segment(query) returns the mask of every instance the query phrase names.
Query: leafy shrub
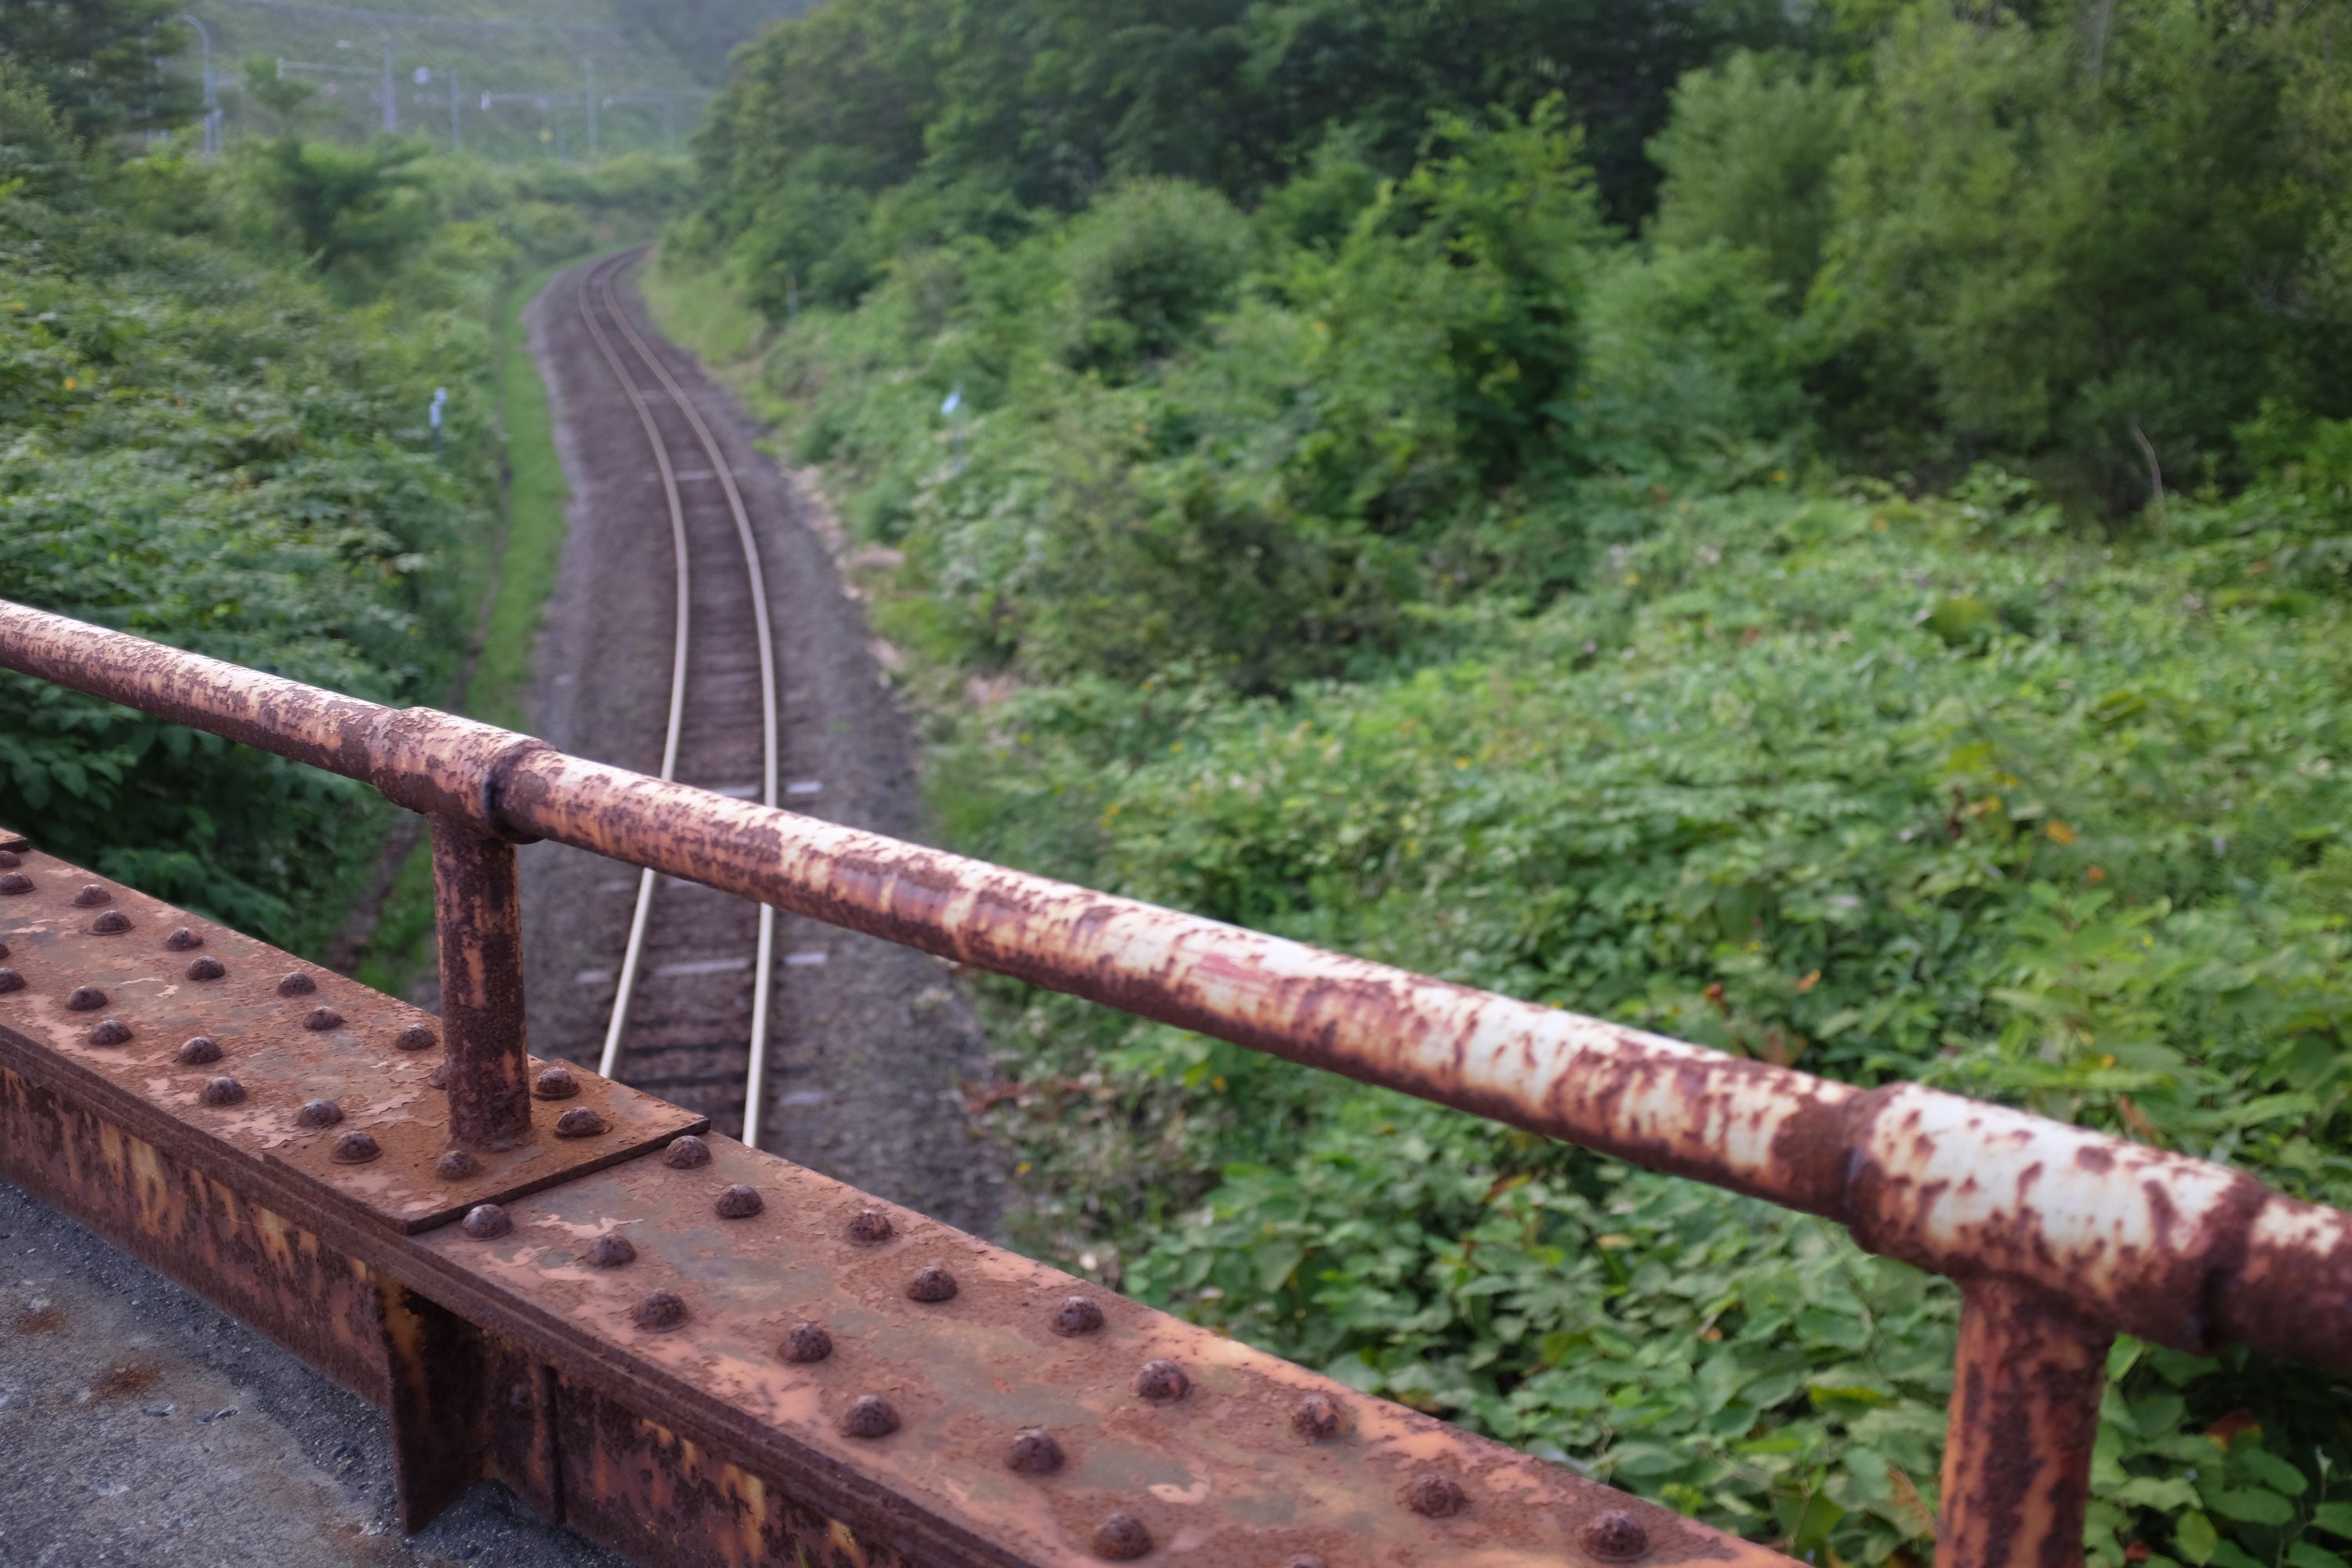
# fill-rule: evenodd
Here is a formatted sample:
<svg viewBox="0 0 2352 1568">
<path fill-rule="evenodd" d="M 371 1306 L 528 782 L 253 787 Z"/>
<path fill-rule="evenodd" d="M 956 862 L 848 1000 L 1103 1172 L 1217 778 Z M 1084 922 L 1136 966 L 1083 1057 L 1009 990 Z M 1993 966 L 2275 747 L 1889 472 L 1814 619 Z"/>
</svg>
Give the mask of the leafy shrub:
<svg viewBox="0 0 2352 1568">
<path fill-rule="evenodd" d="M 1581 312 L 1607 237 L 1577 138 L 1556 98 L 1538 105 L 1525 119 L 1444 117 L 1434 122 L 1422 158 L 1407 179 L 1383 190 L 1328 265 L 1302 262 L 1298 294 L 1313 300 L 1339 340 L 1412 330 L 1391 318 L 1400 309 L 1416 313 L 1444 335 L 1442 374 L 1452 391 L 1454 441 L 1474 468 L 1490 481 L 1504 479 L 1559 449 L 1580 350 Z"/>
<path fill-rule="evenodd" d="M 2120 506 L 2151 498 L 2150 451 L 2178 489 L 2234 474 L 2227 437 L 2268 392 L 2340 416 L 2343 390 L 2319 369 L 2343 354 L 2352 321 L 2319 303 L 2273 310 L 2249 278 L 2294 279 L 2314 265 L 2352 145 L 2297 121 L 2307 100 L 2284 90 L 2312 54 L 2342 47 L 2342 16 L 2240 27 L 2219 14 L 2147 3 L 2119 6 L 2094 59 L 2081 62 L 2065 28 L 2041 31 L 2005 16 L 1985 23 L 1937 5 L 1904 11 L 1874 58 L 1873 126 L 1839 173 L 1836 221 L 1815 303 L 1826 327 L 1918 364 L 1928 405 L 1907 417 L 2025 458 L 2045 458 L 2071 493 Z"/>
<path fill-rule="evenodd" d="M 28 74 L 9 56 L 0 53 L 0 193 L 54 202 L 65 197 L 82 183 L 81 163 L 47 99 L 34 85 Z"/>
<path fill-rule="evenodd" d="M 1774 280 L 1761 254 L 1713 242 L 1695 250 L 1663 245 L 1646 257 L 1622 258 L 1600 277 L 1587 310 L 1585 363 L 1576 395 L 1580 446 L 1590 461 L 1628 473 L 1682 470 L 1729 451 L 1769 441 L 1790 452 L 1805 447 L 1811 405 L 1801 380 L 1806 360 L 1803 331 L 1782 310 L 1783 287 Z"/>
<path fill-rule="evenodd" d="M 2173 534 L 2134 552 L 2065 543 L 2027 488 L 1985 474 L 1954 502 L 1802 499 L 1775 485 L 1665 509 L 1600 584 L 1524 622 L 1489 626 L 1472 658 L 1249 704 L 1160 682 L 1030 689 L 961 726 L 940 776 L 973 848 L 1171 904 L 1858 1082 L 1918 1078 L 2252 1169 L 2291 1193 L 2352 1201 L 2352 853 L 2341 842 L 2352 712 L 2336 671 L 2350 602 L 2295 564 L 2346 516 L 2282 491 L 2178 520 Z M 1048 1172 L 1035 1239 L 1066 1258 L 1089 1252 L 1150 1298 L 1382 1394 L 1507 1436 L 1731 1528 L 1863 1563 L 1927 1550 L 1955 1304 L 1948 1287 L 1855 1252 L 1833 1229 L 1171 1031 L 1028 999 L 1006 1030 L 1038 1088 L 1024 1151 Z M 2207 1362 L 2125 1342 L 2103 1421 L 2089 1550 L 2107 1568 L 2136 1544 L 2176 1563 L 2331 1563 L 2325 1532 L 2340 1526 L 2344 1384 L 2240 1353 Z"/>
<path fill-rule="evenodd" d="M 1716 243 L 1759 252 L 1767 275 L 1781 286 L 1783 306 L 1792 313 L 1801 307 L 1818 268 L 1834 215 L 1834 169 L 1859 132 L 1863 92 L 1837 83 L 1824 68 L 1797 59 L 1741 52 L 1714 68 L 1691 72 L 1675 87 L 1673 116 L 1648 149 L 1663 174 L 1658 212 L 1646 235 L 1661 247 L 1696 249 Z"/>
<path fill-rule="evenodd" d="M 184 71 L 167 68 L 166 58 L 185 49 L 193 35 L 177 24 L 173 0 L 20 0 L 0 9 L 0 51 L 20 80 L 52 106 L 57 121 L 83 144 L 94 146 L 122 130 L 168 125 L 194 117 L 197 94 Z"/>
<path fill-rule="evenodd" d="M 378 279 L 430 230 L 420 172 L 415 167 L 424 152 L 420 144 L 387 141 L 354 149 L 287 136 L 272 141 L 257 166 L 258 190 L 286 224 L 291 245 L 321 273 L 361 288 Z"/>
<path fill-rule="evenodd" d="M 1057 256 L 1064 293 L 1064 317 L 1056 331 L 1063 358 L 1074 366 L 1119 373 L 1171 352 L 1193 333 L 1213 311 L 1230 306 L 1251 258 L 1249 225 L 1226 199 L 1202 186 L 1164 180 L 1142 182 L 1108 194 L 1072 224 Z"/>
</svg>

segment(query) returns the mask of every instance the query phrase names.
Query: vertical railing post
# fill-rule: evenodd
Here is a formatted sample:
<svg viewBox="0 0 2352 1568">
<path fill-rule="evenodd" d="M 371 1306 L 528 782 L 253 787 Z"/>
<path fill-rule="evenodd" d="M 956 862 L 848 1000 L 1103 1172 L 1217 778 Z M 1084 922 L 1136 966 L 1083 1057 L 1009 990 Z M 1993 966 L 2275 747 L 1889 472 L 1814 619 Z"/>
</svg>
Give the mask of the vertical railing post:
<svg viewBox="0 0 2352 1568">
<path fill-rule="evenodd" d="M 2112 1331 L 2084 1321 L 2039 1288 L 1999 1276 L 1966 1282 L 1942 1479 L 1936 1568 L 2063 1568 L 2081 1563 L 2090 1464 Z"/>
<path fill-rule="evenodd" d="M 510 1148 L 530 1137 L 531 1107 L 524 1011 L 521 924 L 514 847 L 455 820 L 436 816 L 430 818 L 436 893 L 436 931 L 451 1133 L 457 1144 L 482 1149 Z"/>
</svg>

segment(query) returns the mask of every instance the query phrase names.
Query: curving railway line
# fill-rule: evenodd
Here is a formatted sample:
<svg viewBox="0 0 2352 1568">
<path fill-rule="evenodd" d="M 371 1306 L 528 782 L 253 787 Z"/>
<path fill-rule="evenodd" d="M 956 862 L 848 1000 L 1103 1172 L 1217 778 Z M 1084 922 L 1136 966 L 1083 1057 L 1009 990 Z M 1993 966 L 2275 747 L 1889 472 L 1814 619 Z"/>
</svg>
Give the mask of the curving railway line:
<svg viewBox="0 0 2352 1568">
<path fill-rule="evenodd" d="M 635 411 L 659 479 L 675 569 L 674 626 L 667 710 L 659 776 L 772 806 L 779 803 L 778 659 L 760 545 L 725 450 L 688 392 L 620 304 L 614 280 L 639 253 L 630 252 L 593 264 L 577 272 L 572 301 L 596 351 Z M 645 871 L 639 877 L 602 1047 L 599 1071 L 705 1113 L 756 1148 L 761 1142 L 775 964 L 776 910 Z"/>
</svg>

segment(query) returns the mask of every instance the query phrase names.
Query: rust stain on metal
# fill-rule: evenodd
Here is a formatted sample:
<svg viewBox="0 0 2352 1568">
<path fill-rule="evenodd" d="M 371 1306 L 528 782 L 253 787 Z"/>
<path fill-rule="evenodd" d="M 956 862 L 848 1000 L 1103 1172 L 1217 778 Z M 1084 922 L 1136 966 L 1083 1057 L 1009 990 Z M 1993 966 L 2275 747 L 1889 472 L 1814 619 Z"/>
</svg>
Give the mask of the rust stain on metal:
<svg viewBox="0 0 2352 1568">
<path fill-rule="evenodd" d="M 2212 1165 L 2158 1154 L 2158 1184 L 2181 1181 L 2190 1200 L 2172 1237 L 2212 1241 L 2238 1223 L 2246 1250 L 2200 1244 L 2189 1258 L 2142 1247 L 2160 1217 L 2144 1185 L 2125 1173 L 2152 1152 L 2106 1136 L 2017 1116 L 2074 1148 L 2094 1147 L 2114 1163 L 2108 1173 L 2070 1161 L 2066 1183 L 2137 1247 L 2136 1267 L 2077 1268 L 2087 1250 L 2049 1201 L 2013 1192 L 1997 1205 L 1967 1194 L 1968 1219 L 1948 1224 L 1958 1193 L 1925 1205 L 1909 1173 L 1925 1163 L 1978 1171 L 2022 1168 L 1972 1100 L 1922 1089 L 1902 1089 L 1903 1111 L 1922 1110 L 1938 1131 L 1896 1147 L 1885 1110 L 1897 1090 L 1870 1091 L 1167 910 L 550 752 L 531 752 L 509 775 L 503 798 L 508 825 L 1086 998 L 1853 1225 L 1862 1244 L 1955 1276 L 2018 1267 L 2089 1311 L 2165 1343 L 2210 1350 L 2216 1331 L 2326 1364 L 2352 1367 L 2352 1215 L 2291 1200 Z M 2282 1312 L 2263 1279 L 2297 1279 L 2308 1306 Z M 2227 1214 L 2198 1199 L 2217 1180 L 2246 1192 Z M 2152 1288 L 2172 1304 L 2150 1310 Z"/>
<path fill-rule="evenodd" d="M 1300 1399 L 1294 1406 L 1290 1414 L 1291 1427 L 1301 1436 L 1312 1441 L 1323 1441 L 1338 1436 L 1343 1421 L 1342 1406 L 1328 1394 L 1311 1393 Z"/>
<path fill-rule="evenodd" d="M 1395 1565 L 1555 1563 L 1586 1516 L 1612 1508 L 1641 1511 L 1670 1561 L 1776 1565 L 1780 1559 L 1409 1412 L 1365 1401 L 1342 1436 L 1306 1449 L 1288 1425 L 1302 1398 L 1333 1397 L 1320 1380 L 723 1139 L 664 1137 L 664 1159 L 642 1158 L 475 1209 L 466 1224 L 416 1236 L 383 1223 L 373 1191 L 346 1185 L 394 1158 L 373 1074 L 419 1076 L 426 1064 L 377 1038 L 333 1081 L 287 1071 L 273 1052 L 324 1052 L 350 1032 L 299 1029 L 314 1000 L 277 994 L 282 957 L 225 930 L 205 931 L 236 978 L 201 992 L 210 1038 L 255 1087 L 239 1105 L 205 1108 L 181 1087 L 195 1079 L 177 1055 L 192 1017 L 165 1004 L 192 994 L 170 973 L 131 966 L 99 975 L 141 1027 L 128 1048 L 92 1055 L 70 1037 L 49 967 L 76 936 L 36 904 L 7 937 L 43 979 L 0 1030 L 0 1062 L 26 1063 L 173 1127 L 174 1155 L 87 1115 L 53 1138 L 40 1126 L 74 1120 L 48 1089 L 12 1071 L 0 1078 L 0 1158 L 35 1173 L 27 1184 L 120 1237 L 165 1235 L 165 1266 L 394 1408 L 404 1517 L 417 1523 L 476 1474 L 496 1475 L 598 1537 L 650 1555 L 752 1564 L 805 1546 L 810 1563 L 1029 1564 L 1098 1561 L 1104 1541 L 1149 1540 L 1154 1560 L 1213 1563 L 1262 1549 Z M 289 1184 L 370 1251 L 363 1263 L 224 1184 Z M 1431 1470 L 1460 1478 L 1466 1507 L 1415 1526 L 1402 1489 Z M 317 986 L 358 1028 L 393 1037 L 406 1020 L 336 976 Z M 362 1165 L 306 1164 L 282 1152 L 289 1138 L 343 1146 L 363 1132 L 383 1148 Z M 1013 1469 L 1007 1456 L 1023 1433 L 1045 1433 L 1064 1462 L 1047 1475 Z M 331 1101 L 343 1121 L 306 1131 L 297 1108 Z M 215 1214 L 261 1263 L 200 1234 Z M 748 1191 L 763 1202 L 733 1218 L 715 1196 Z M 146 1205 L 192 1219 L 161 1226 L 121 1209 Z M 129 1150 L 85 1169 L 88 1151 Z M 909 1279 L 954 1279 L 914 1293 Z"/>
<path fill-rule="evenodd" d="M 375 1330 L 374 1284 L 370 1269 L 282 1215 L 247 1197 L 199 1164 L 127 1132 L 5 1061 L 0 1061 L 0 1175 L 112 1238 L 140 1259 L 223 1307 L 362 1396 L 381 1402 L 386 1388 L 385 1363 Z"/>
<path fill-rule="evenodd" d="M 2084 1321 L 2048 1292 L 2010 1281 L 1985 1279 L 1966 1286 L 1942 1480 L 1936 1568 L 2058 1568 L 2081 1562 L 2087 1486 L 2111 1332 Z"/>
<path fill-rule="evenodd" d="M 592 1243 L 587 1254 L 587 1260 L 593 1268 L 607 1268 L 625 1267 L 635 1260 L 636 1254 L 634 1245 L 624 1236 L 609 1233 Z"/>
<path fill-rule="evenodd" d="M 404 1286 L 386 1280 L 378 1285 L 391 1378 L 390 1396 L 395 1478 L 404 1529 L 419 1530 L 481 1478 L 497 1479 L 554 1521 L 562 1517 L 554 1450 L 552 1375 L 510 1341 L 467 1321 Z"/>
<path fill-rule="evenodd" d="M 1171 1403 L 1184 1397 L 1190 1389 L 1190 1380 L 1179 1364 L 1171 1360 L 1161 1358 L 1147 1362 L 1138 1373 L 1134 1385 L 1136 1393 L 1142 1398 L 1156 1403 Z"/>
<path fill-rule="evenodd" d="M 532 1123 L 524 1008 L 521 919 L 513 847 L 443 816 L 430 822 L 450 1130 L 457 1143 L 485 1152 L 512 1149 L 530 1140 Z"/>
<path fill-rule="evenodd" d="M 894 1546 L 895 1522 L 885 1510 L 851 1521 L 826 1512 L 666 1426 L 586 1385 L 559 1379 L 554 1400 L 564 1520 L 639 1562 L 687 1562 L 729 1568 L 767 1568 L 780 1563 L 814 1568 L 928 1568 L 950 1563 L 1012 1568 L 1013 1561 L 964 1537 L 953 1540 L 954 1551 L 903 1553 Z"/>
<path fill-rule="evenodd" d="M 2008 1110 L 1907 1085 L 1876 1091 L 1853 1130 L 1849 1197 L 1843 1217 L 1864 1247 L 1963 1279 L 1999 1275 L 2032 1282 L 2088 1318 L 2156 1342 L 2205 1353 L 2239 1340 L 2329 1365 L 2352 1365 L 2352 1215 L 2285 1198 L 2242 1173 Z"/>
<path fill-rule="evenodd" d="M 557 1137 L 569 1139 L 598 1136 L 608 1130 L 608 1125 L 601 1115 L 591 1108 L 578 1107 L 564 1111 L 556 1119 L 553 1130 Z"/>
<path fill-rule="evenodd" d="M 74 914 L 73 889 L 85 875 L 62 862 L 26 850 L 21 858 L 42 876 L 38 892 L 0 907 L 0 931 L 26 985 L 0 998 L 0 1031 L 51 1053 L 142 1104 L 228 1142 L 241 1156 L 300 1173 L 371 1212 L 381 1224 L 411 1230 L 452 1221 L 473 1204 L 528 1191 L 705 1126 L 704 1119 L 587 1073 L 577 1106 L 594 1111 L 613 1130 L 596 1138 L 558 1139 L 551 1124 L 518 1147 L 483 1153 L 476 1171 L 452 1178 L 437 1167 L 450 1142 L 446 1099 L 428 1083 L 441 1053 L 398 1049 L 406 1030 L 432 1025 L 428 1015 L 327 971 L 292 970 L 308 986 L 280 994 L 291 962 L 283 953 L 226 928 L 207 924 L 126 888 L 113 900 L 140 928 L 129 939 L 91 936 Z M 227 968 L 225 978 L 193 984 L 164 934 L 178 926 L 201 933 L 205 952 Z M 334 1158 L 335 1136 L 347 1129 L 365 1131 L 380 1147 L 380 1158 L 352 1163 Z M 303 1026 L 323 1002 L 341 1016 L 341 1026 L 313 1032 Z M 84 1022 L 99 1007 L 126 1033 L 95 1031 Z"/>
<path fill-rule="evenodd" d="M 1298 944 L 565 755 L 525 737 L 427 710 L 391 710 L 0 602 L 0 664 L 371 783 L 397 802 L 488 837 L 555 839 L 969 963 L 1850 1224 L 1864 1245 L 1958 1276 L 2012 1271 L 2062 1293 L 2081 1310 L 2166 1343 L 2205 1350 L 2229 1336 L 2338 1367 L 2352 1366 L 2352 1215 L 2288 1200 L 2240 1175 L 1924 1089 L 1873 1092 Z M 2017 1123 L 2066 1157 L 2038 1162 L 2039 1191 L 2018 1180 L 1996 1196 L 1937 1173 L 2024 1172 Z M 1889 1126 L 1916 1113 L 1920 1129 Z"/>
<path fill-rule="evenodd" d="M 1290 1364 L 1140 1307 L 732 1141 L 707 1136 L 707 1166 L 677 1171 L 658 1159 L 636 1159 L 507 1205 L 511 1230 L 485 1241 L 439 1230 L 415 1240 L 469 1297 L 499 1305 L 499 1330 L 547 1346 L 570 1386 L 585 1377 L 616 1379 L 639 1410 L 663 1410 L 665 1436 L 599 1434 L 600 1447 L 626 1441 L 638 1471 L 598 1468 L 587 1488 L 630 1499 L 665 1524 L 723 1504 L 708 1490 L 713 1453 L 761 1482 L 764 1510 L 784 1495 L 845 1524 L 866 1547 L 917 1539 L 969 1542 L 917 1562 L 1093 1563 L 1097 1531 L 1111 1513 L 1130 1513 L 1150 1535 L 1154 1563 L 1274 1563 L 1303 1552 L 1353 1564 L 1517 1568 L 1589 1560 L 1580 1545 L 1590 1520 L 1622 1513 L 1646 1531 L 1656 1563 L 1786 1564 L 1777 1555 L 1399 1406 L 1360 1397 L 1324 1441 L 1303 1444 L 1292 1420 L 1302 1401 L 1339 1404 L 1336 1385 Z M 1415 1513 L 1407 1494 L 1423 1475 L 1461 1489 L 1462 1507 L 1443 1519 Z M 769 1199 L 756 1216 L 721 1219 L 710 1195 L 719 1184 L 750 1185 Z M 1027 1433 L 1045 1433 L 1064 1462 L 1048 1475 L 1016 1469 L 1012 1458 Z M 1073 1295 L 1096 1306 L 1103 1326 L 1074 1341 L 1056 1332 L 1056 1310 Z M 952 1272 L 958 1290 L 945 1304 L 909 1300 L 907 1282 L 927 1268 Z M 868 1209 L 890 1217 L 889 1239 L 852 1244 L 846 1223 Z M 596 1247 L 615 1233 L 630 1237 L 635 1255 L 625 1268 L 599 1268 Z M 673 1298 L 685 1321 L 641 1321 L 642 1304 L 657 1292 Z M 748 1542 L 710 1554 L 717 1561 L 761 1562 Z M 1180 1369 L 1182 1397 L 1154 1402 L 1173 1387 L 1158 1363 Z M 867 1397 L 887 1404 L 896 1426 L 883 1427 Z"/>
<path fill-rule="evenodd" d="M 1612 1511 L 1596 1516 L 1586 1523 L 1580 1536 L 1580 1543 L 1589 1554 L 1602 1561 L 1615 1563 L 1631 1562 L 1645 1554 L 1648 1549 L 1648 1535 L 1637 1521 L 1622 1511 Z"/>
<path fill-rule="evenodd" d="M 934 1305 L 953 1300 L 959 1293 L 958 1283 L 950 1271 L 936 1267 L 927 1267 L 916 1273 L 905 1288 L 908 1300 Z"/>
</svg>

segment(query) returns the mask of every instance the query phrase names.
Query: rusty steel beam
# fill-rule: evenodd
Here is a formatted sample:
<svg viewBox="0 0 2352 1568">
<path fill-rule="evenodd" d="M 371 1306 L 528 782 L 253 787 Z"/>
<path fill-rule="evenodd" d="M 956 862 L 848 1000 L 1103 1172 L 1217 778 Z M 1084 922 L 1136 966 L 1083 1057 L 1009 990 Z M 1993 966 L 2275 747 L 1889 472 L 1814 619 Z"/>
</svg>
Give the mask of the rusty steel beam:
<svg viewBox="0 0 2352 1568">
<path fill-rule="evenodd" d="M 296 1009 L 260 1014 L 218 984 L 148 984 L 142 940 L 198 921 L 114 889 L 131 931 L 99 931 L 71 913 L 87 874 L 27 851 L 11 851 L 31 889 L 0 898 L 0 953 L 26 982 L 0 997 L 0 1173 L 68 1210 L 390 1409 L 403 1521 L 416 1528 L 479 1479 L 499 1479 L 547 1514 L 647 1563 L 931 1568 L 1144 1562 L 1209 1568 L 1240 1563 L 1535 1568 L 1539 1564 L 1792 1568 L 1786 1559 L 1543 1462 L 1339 1385 L 726 1139 L 688 1136 L 486 1203 L 425 1232 L 387 1219 L 383 1194 L 300 1153 L 320 1130 L 287 1118 L 309 1072 L 336 1070 L 383 1145 L 447 1146 L 447 1104 L 426 1093 L 380 1107 L 359 1090 L 404 1068 L 396 1047 L 311 1059 L 320 1032 Z M 333 976 L 301 999 L 362 1020 L 361 1033 L 398 1025 L 410 1012 Z M 247 1123 L 184 1087 L 225 1065 L 247 1066 L 266 1116 Z M 236 973 L 299 972 L 287 956 L 208 926 L 202 945 Z M 183 1065 L 163 1042 L 197 1026 L 224 1046 L 221 1060 Z M 116 1009 L 71 1010 L 53 1000 L 79 974 Z M 90 1013 L 117 1017 L 128 1039 L 94 1044 Z"/>
<path fill-rule="evenodd" d="M 1935 1568 L 2046 1568 L 2082 1562 L 2088 1483 L 2111 1334 L 2032 1286 L 1988 1278 L 1966 1286 L 1943 1471 Z"/>
<path fill-rule="evenodd" d="M 138 1259 L 210 1300 L 361 1396 L 383 1404 L 390 1374 L 377 1333 L 374 1282 L 366 1267 L 288 1216 L 269 1196 L 209 1173 L 185 1152 L 141 1137 L 91 1109 L 82 1099 L 51 1087 L 12 1051 L 9 1030 L 0 1024 L 0 1176 L 110 1238 Z"/>
<path fill-rule="evenodd" d="M 383 1227 L 414 1232 L 448 1222 L 479 1202 L 504 1200 L 703 1129 L 706 1120 L 585 1071 L 561 1070 L 576 1093 L 544 1104 L 528 1140 L 497 1151 L 454 1148 L 444 1092 L 447 1065 L 436 1017 L 247 937 L 27 848 L 9 852 L 0 882 L 0 1065 L 7 1065 L 6 1032 L 47 1042 L 49 1087 L 79 1085 L 83 1102 L 120 1095 L 130 1108 L 114 1119 L 216 1182 L 239 1168 L 268 1182 L 318 1183 Z"/>
<path fill-rule="evenodd" d="M 1959 1279 L 2001 1273 L 2042 1286 L 2088 1317 L 2165 1344 L 2204 1352 L 2234 1339 L 2336 1367 L 2352 1367 L 2352 1215 L 2285 1198 L 2241 1173 L 1910 1085 L 1869 1091 L 1687 1044 L 571 757 L 531 739 L 426 710 L 391 710 L 0 602 L 0 664 L 366 780 L 397 802 L 513 839 L 551 838 L 966 963 L 1849 1224 L 1863 1246 Z"/>
<path fill-rule="evenodd" d="M 531 1133 L 531 1087 L 524 1004 L 522 924 L 514 847 L 447 817 L 435 816 L 430 821 L 442 1018 L 446 1037 L 450 1126 L 453 1142 L 470 1150 L 506 1150 L 528 1142 Z"/>
</svg>

